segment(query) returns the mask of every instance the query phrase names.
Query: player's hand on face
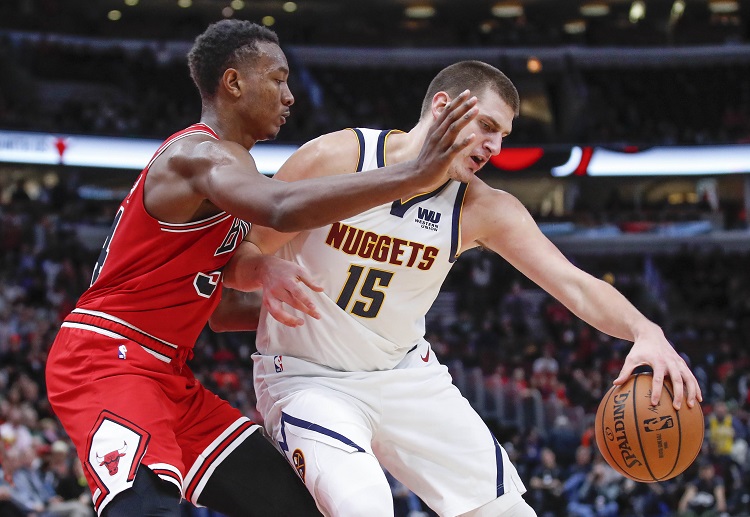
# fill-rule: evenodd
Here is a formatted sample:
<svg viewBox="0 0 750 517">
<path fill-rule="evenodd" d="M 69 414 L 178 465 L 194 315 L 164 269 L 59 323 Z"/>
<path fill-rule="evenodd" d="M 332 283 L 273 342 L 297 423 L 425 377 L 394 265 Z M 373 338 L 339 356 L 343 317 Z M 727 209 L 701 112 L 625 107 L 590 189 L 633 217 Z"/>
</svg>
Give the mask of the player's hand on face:
<svg viewBox="0 0 750 517">
<path fill-rule="evenodd" d="M 632 373 L 635 368 L 642 365 L 648 365 L 652 367 L 653 373 L 651 400 L 652 405 L 656 405 L 660 398 L 665 376 L 670 378 L 674 390 L 673 399 L 673 406 L 677 411 L 681 406 L 683 399 L 687 400 L 688 406 L 692 408 L 696 401 L 702 402 L 702 394 L 698 382 L 685 361 L 675 350 L 660 331 L 641 337 L 635 342 L 625 360 L 624 366 L 614 383 L 618 385 L 623 384 Z"/>
<path fill-rule="evenodd" d="M 263 303 L 272 317 L 281 323 L 291 327 L 296 327 L 303 324 L 303 320 L 285 307 L 286 305 L 317 319 L 321 318 L 309 294 L 308 289 L 319 292 L 324 289 L 316 283 L 307 270 L 292 262 L 273 256 L 264 256 L 262 279 L 263 291 Z"/>
<path fill-rule="evenodd" d="M 453 162 L 475 139 L 474 133 L 458 140 L 459 134 L 477 115 L 478 111 L 476 107 L 477 97 L 470 97 L 470 91 L 466 90 L 448 103 L 438 117 L 433 121 L 426 139 L 417 158 L 418 174 L 425 182 L 425 187 L 431 187 L 440 180 L 447 180 L 449 168 Z"/>
</svg>

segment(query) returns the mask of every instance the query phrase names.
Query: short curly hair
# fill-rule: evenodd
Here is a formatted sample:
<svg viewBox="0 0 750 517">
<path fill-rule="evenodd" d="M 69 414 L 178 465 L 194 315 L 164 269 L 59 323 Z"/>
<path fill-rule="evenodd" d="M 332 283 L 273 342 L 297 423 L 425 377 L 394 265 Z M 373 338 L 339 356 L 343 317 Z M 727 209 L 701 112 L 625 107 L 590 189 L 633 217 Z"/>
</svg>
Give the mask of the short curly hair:
<svg viewBox="0 0 750 517">
<path fill-rule="evenodd" d="M 226 69 L 237 65 L 246 58 L 258 56 L 258 42 L 269 42 L 279 45 L 279 40 L 276 33 L 267 28 L 249 21 L 232 19 L 220 21 L 212 24 L 201 34 L 197 37 L 188 55 L 188 63 L 190 74 L 202 97 L 207 98 L 213 97 L 216 93 L 220 79 Z"/>
</svg>

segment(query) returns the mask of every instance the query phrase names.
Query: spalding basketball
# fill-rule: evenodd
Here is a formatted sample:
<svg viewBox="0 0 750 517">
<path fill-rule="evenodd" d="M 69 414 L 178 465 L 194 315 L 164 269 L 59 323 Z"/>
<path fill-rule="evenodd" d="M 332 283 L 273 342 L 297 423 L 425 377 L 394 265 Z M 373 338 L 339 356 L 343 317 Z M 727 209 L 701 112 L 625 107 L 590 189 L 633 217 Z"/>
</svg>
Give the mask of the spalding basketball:
<svg viewBox="0 0 750 517">
<path fill-rule="evenodd" d="M 633 374 L 622 386 L 614 386 L 607 392 L 598 408 L 595 421 L 596 442 L 602 455 L 609 465 L 630 479 L 641 482 L 655 482 L 670 479 L 680 474 L 688 468 L 700 452 L 704 436 L 704 418 L 699 402 L 690 408 L 685 401 L 678 412 L 673 407 L 673 387 L 670 379 L 665 379 L 659 403 L 655 407 L 650 404 L 652 373 Z"/>
</svg>

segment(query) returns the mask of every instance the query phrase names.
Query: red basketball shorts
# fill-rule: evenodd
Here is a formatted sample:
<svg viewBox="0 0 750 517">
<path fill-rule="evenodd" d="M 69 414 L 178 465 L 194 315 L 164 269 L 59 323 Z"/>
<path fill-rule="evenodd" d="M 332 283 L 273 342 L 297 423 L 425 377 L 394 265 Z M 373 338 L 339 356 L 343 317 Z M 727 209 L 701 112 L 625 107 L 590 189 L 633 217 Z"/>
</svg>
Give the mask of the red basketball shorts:
<svg viewBox="0 0 750 517">
<path fill-rule="evenodd" d="M 98 514 L 120 492 L 132 486 L 139 465 L 144 464 L 164 480 L 174 483 L 186 499 L 196 504 L 205 484 L 219 463 L 259 427 L 195 380 L 186 366 L 179 373 L 172 364 L 150 353 L 138 344 L 107 330 L 92 330 L 63 326 L 50 350 L 46 373 L 48 397 L 52 407 L 75 446 L 84 468 Z"/>
</svg>

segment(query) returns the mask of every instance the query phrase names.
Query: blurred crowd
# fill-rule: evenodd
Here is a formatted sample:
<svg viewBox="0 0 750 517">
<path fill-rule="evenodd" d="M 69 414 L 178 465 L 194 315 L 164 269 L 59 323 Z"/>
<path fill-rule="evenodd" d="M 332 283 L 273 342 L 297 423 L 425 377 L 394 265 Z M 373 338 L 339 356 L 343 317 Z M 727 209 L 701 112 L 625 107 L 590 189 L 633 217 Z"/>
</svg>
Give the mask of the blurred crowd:
<svg viewBox="0 0 750 517">
<path fill-rule="evenodd" d="M 529 500 L 540 515 L 601 516 L 750 515 L 750 464 L 748 460 L 748 411 L 750 407 L 750 359 L 746 344 L 750 339 L 750 277 L 747 253 L 729 253 L 714 249 L 664 255 L 572 256 L 577 265 L 619 288 L 641 310 L 660 325 L 690 363 L 702 386 L 707 427 L 704 449 L 692 467 L 674 480 L 649 485 L 628 481 L 603 462 L 593 439 L 592 417 L 602 396 L 620 369 L 629 344 L 607 336 L 583 324 L 563 306 L 530 283 L 506 263 L 488 252 L 469 251 L 457 262 L 428 318 L 429 341 L 460 387 L 506 447 L 527 486 Z M 44 361 L 61 319 L 73 308 L 76 298 L 88 285 L 97 250 L 83 244 L 76 231 L 82 222 L 107 226 L 117 203 L 94 203 L 80 199 L 65 181 L 45 187 L 33 199 L 22 187 L 7 186 L 0 205 L 0 447 L 3 465 L 14 468 L 14 485 L 0 483 L 0 515 L 73 516 L 92 515 L 89 496 L 75 451 L 45 400 Z M 191 365 L 197 378 L 257 421 L 251 376 L 253 333 L 215 334 L 206 329 L 199 338 Z M 431 515 L 415 495 L 393 480 L 398 516 Z M 211 516 L 209 511 L 185 505 L 186 517 Z"/>
<path fill-rule="evenodd" d="M 517 84 L 523 101 L 520 117 L 515 121 L 511 144 L 596 144 L 629 145 L 736 143 L 750 141 L 750 62 L 744 61 L 693 62 L 680 65 L 582 68 L 574 63 L 555 64 L 552 71 L 530 76 L 524 64 L 492 63 L 505 70 Z M 97 45 L 89 40 L 61 42 L 40 37 L 14 38 L 0 35 L 0 128 L 71 133 L 160 138 L 199 120 L 200 101 L 188 75 L 184 52 L 161 46 L 115 44 Z M 412 129 L 419 117 L 422 99 L 429 83 L 441 66 L 393 65 L 349 68 L 335 64 L 306 64 L 291 50 L 288 54 L 292 71 L 289 84 L 297 100 L 290 117 L 279 135 L 279 141 L 301 143 L 327 132 L 354 126 Z"/>
</svg>

